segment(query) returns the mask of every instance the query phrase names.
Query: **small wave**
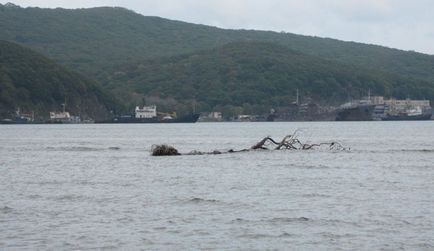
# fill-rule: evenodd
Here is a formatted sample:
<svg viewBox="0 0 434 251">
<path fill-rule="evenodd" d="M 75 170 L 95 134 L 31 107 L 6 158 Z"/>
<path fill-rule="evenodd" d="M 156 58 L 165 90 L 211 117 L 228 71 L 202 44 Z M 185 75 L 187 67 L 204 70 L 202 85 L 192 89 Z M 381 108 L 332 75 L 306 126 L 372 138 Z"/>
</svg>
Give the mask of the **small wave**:
<svg viewBox="0 0 434 251">
<path fill-rule="evenodd" d="M 434 153 L 434 149 L 376 149 L 374 150 L 359 150 L 358 153 L 364 153 L 375 154 L 394 153 L 398 153 L 402 152 L 407 153 Z"/>
<path fill-rule="evenodd" d="M 69 147 L 48 147 L 45 149 L 52 151 L 81 151 L 85 152 L 90 151 L 96 151 L 105 150 L 103 149 L 90 147 L 76 146 L 73 146 Z"/>
<path fill-rule="evenodd" d="M 270 220 L 269 221 L 273 223 L 290 223 L 307 222 L 312 220 L 306 217 L 291 218 L 287 217 L 277 217 L 279 218 L 274 218 Z"/>
<path fill-rule="evenodd" d="M 297 217 L 293 218 L 287 217 L 277 217 L 270 219 L 264 221 L 270 223 L 274 224 L 278 224 L 295 223 L 299 223 L 311 221 L 312 220 L 306 217 Z M 265 222 L 263 221 L 265 220 L 256 220 L 258 221 L 252 220 L 254 221 L 241 218 L 237 218 L 233 220 L 232 219 L 232 223 L 240 223 L 259 222 Z"/>
<path fill-rule="evenodd" d="M 85 235 L 80 235 L 82 236 L 77 237 L 77 240 L 83 240 L 89 237 Z"/>
<path fill-rule="evenodd" d="M 434 149 L 402 149 L 399 151 L 404 152 L 414 152 L 429 153 L 434 153 Z"/>
<path fill-rule="evenodd" d="M 69 195 L 65 195 L 49 197 L 49 198 L 54 200 L 57 201 L 78 201 L 82 200 L 87 199 L 87 197 L 79 195 L 75 195 L 71 194 Z"/>
<path fill-rule="evenodd" d="M 319 234 L 323 237 L 325 237 L 331 239 L 336 239 L 347 238 L 351 238 L 356 236 L 357 235 L 347 233 L 345 234 L 339 234 L 327 232 L 323 232 Z"/>
<path fill-rule="evenodd" d="M 204 199 L 196 197 L 194 198 L 189 200 L 189 202 L 196 203 L 215 203 L 219 202 L 218 200 L 210 199 Z"/>
<path fill-rule="evenodd" d="M 344 220 L 332 219 L 326 219 L 321 221 L 328 225 L 346 225 L 354 227 L 362 227 L 361 225 L 355 222 L 343 221 Z"/>
<path fill-rule="evenodd" d="M 309 198 L 330 198 L 331 196 L 323 194 L 313 193 L 309 194 L 303 194 L 302 197 Z"/>
<path fill-rule="evenodd" d="M 70 152 L 68 151 L 75 152 L 83 152 L 102 151 L 107 151 L 105 150 L 116 151 L 121 149 L 121 148 L 116 146 L 104 148 L 93 147 L 79 146 L 71 146 L 69 147 L 47 147 L 44 149 L 51 151 L 65 151 Z"/>
<path fill-rule="evenodd" d="M 288 232 L 284 232 L 278 236 L 280 237 L 278 238 L 288 238 L 296 236 L 295 235 L 287 233 Z"/>
<path fill-rule="evenodd" d="M 325 165 L 322 164 L 318 165 L 306 165 L 300 166 L 302 165 L 297 165 L 290 168 L 308 169 L 328 169 L 332 168 L 332 167 Z"/>
<path fill-rule="evenodd" d="M 13 208 L 6 206 L 2 207 L 0 207 L 0 211 L 1 213 L 5 213 L 5 214 L 9 213 L 13 211 Z"/>
<path fill-rule="evenodd" d="M 53 180 L 51 181 L 41 181 L 37 182 L 31 181 L 32 182 L 27 182 L 27 184 L 32 185 L 61 185 L 65 183 L 66 182 L 62 181 Z"/>
<path fill-rule="evenodd" d="M 235 222 L 240 223 L 248 222 L 250 221 L 242 218 L 236 218 L 236 219 L 231 222 Z"/>
<path fill-rule="evenodd" d="M 238 236 L 238 238 L 258 239 L 267 238 L 292 238 L 296 236 L 297 235 L 290 234 L 286 232 L 284 232 L 278 235 L 276 235 L 257 233 L 249 233 L 243 234 Z"/>
<path fill-rule="evenodd" d="M 415 250 L 434 250 L 434 244 L 426 243 L 421 243 L 419 244 L 412 245 L 415 247 Z"/>
<path fill-rule="evenodd" d="M 243 235 L 239 235 L 238 238 L 242 238 L 255 239 L 270 238 L 274 238 L 275 236 L 267 234 L 241 234 Z"/>
<path fill-rule="evenodd" d="M 41 195 L 33 194 L 31 195 L 26 196 L 30 199 L 38 199 L 43 197 Z"/>
</svg>

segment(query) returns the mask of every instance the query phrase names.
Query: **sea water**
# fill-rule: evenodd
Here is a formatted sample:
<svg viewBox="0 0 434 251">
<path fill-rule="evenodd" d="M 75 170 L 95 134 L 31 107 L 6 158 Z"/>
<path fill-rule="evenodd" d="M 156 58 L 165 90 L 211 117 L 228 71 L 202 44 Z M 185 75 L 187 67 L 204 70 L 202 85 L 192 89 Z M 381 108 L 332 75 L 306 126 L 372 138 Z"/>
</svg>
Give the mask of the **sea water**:
<svg viewBox="0 0 434 251">
<path fill-rule="evenodd" d="M 276 123 L 236 123 L 77 125 L 0 125 L 0 250 L 287 250 L 397 250 L 401 249 L 434 250 L 434 121 L 419 122 L 346 122 Z M 150 151 L 152 145 L 165 143 L 175 146 L 180 152 L 224 150 L 248 148 L 267 135 L 279 139 L 297 130 L 300 140 L 310 143 L 338 141 L 350 150 L 344 151 L 322 149 L 306 151 L 259 151 L 219 155 L 152 157 Z"/>
</svg>

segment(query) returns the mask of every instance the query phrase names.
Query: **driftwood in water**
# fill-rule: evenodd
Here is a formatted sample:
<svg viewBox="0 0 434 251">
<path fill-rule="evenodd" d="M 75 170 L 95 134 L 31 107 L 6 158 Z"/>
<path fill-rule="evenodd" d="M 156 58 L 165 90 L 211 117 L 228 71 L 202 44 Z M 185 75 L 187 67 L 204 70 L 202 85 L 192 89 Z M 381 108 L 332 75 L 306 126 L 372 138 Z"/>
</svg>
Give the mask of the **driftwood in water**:
<svg viewBox="0 0 434 251">
<path fill-rule="evenodd" d="M 226 151 L 221 151 L 215 150 L 211 152 L 192 151 L 192 152 L 184 154 L 180 154 L 177 149 L 171 146 L 165 145 L 154 145 L 152 148 L 152 156 L 165 156 L 188 155 L 214 155 L 236 153 L 252 151 L 257 150 L 310 150 L 324 146 L 328 147 L 329 150 L 347 150 L 341 144 L 337 142 L 323 143 L 314 144 L 302 143 L 297 137 L 295 132 L 293 135 L 288 135 L 284 137 L 281 141 L 276 141 L 270 137 L 266 137 L 248 149 L 236 150 L 231 149 Z"/>
<path fill-rule="evenodd" d="M 171 146 L 165 145 L 156 145 L 151 148 L 152 153 L 152 156 L 172 156 L 181 155 L 178 151 L 178 150 Z"/>
<path fill-rule="evenodd" d="M 310 150 L 324 146 L 328 147 L 329 150 L 347 150 L 341 144 L 337 142 L 323 143 L 313 144 L 303 143 L 299 140 L 293 135 L 289 135 L 285 137 L 279 142 L 269 137 L 264 138 L 249 149 L 235 150 L 231 149 L 226 151 L 220 151 L 216 150 L 209 152 L 194 151 L 184 154 L 180 154 L 174 147 L 165 145 L 159 145 L 153 146 L 152 151 L 152 156 L 163 156 L 186 155 L 215 155 L 224 154 L 245 152 L 257 150 Z"/>
<path fill-rule="evenodd" d="M 309 150 L 321 147 L 322 146 L 327 146 L 331 150 L 346 150 L 341 144 L 337 142 L 323 143 L 313 144 L 303 143 L 297 138 L 296 133 L 293 135 L 286 135 L 279 143 L 270 137 L 266 137 L 259 142 L 250 148 L 253 150 L 261 149 L 266 150 L 284 150 L 282 149 L 291 150 Z"/>
</svg>

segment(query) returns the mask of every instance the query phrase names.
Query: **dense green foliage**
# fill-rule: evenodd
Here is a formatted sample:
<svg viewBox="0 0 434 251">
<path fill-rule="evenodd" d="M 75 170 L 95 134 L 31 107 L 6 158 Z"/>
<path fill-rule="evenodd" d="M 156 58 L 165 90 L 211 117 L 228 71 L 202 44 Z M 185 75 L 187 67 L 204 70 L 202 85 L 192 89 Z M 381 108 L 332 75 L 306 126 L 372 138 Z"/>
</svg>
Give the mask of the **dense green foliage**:
<svg viewBox="0 0 434 251">
<path fill-rule="evenodd" d="M 0 40 L 0 113 L 3 117 L 8 115 L 18 108 L 26 112 L 35 111 L 37 117 L 42 119 L 47 117 L 49 111 L 57 111 L 61 109 L 61 105 L 66 100 L 68 110 L 77 115 L 81 113 L 83 117 L 102 118 L 108 115 L 109 110 L 114 108 L 116 104 L 111 96 L 107 95 L 97 83 L 90 81 L 78 74 L 70 71 L 48 59 L 28 49 L 12 43 Z"/>
<path fill-rule="evenodd" d="M 276 105 L 283 105 L 294 100 L 295 89 L 299 88 L 303 96 L 309 96 L 319 102 L 336 103 L 346 100 L 348 96 L 359 97 L 370 88 L 372 93 L 399 97 L 426 98 L 434 100 L 433 88 L 434 78 L 434 56 L 371 45 L 284 33 L 247 30 L 228 30 L 153 17 L 146 17 L 125 9 L 107 7 L 75 10 L 8 7 L 0 5 L 0 39 L 13 41 L 31 48 L 62 64 L 99 81 L 104 86 L 122 98 L 132 106 L 147 101 L 169 110 L 176 106 L 178 111 L 191 110 L 192 104 L 198 102 L 198 109 L 206 110 L 231 104 L 232 108 L 256 106 L 257 110 Z"/>
<path fill-rule="evenodd" d="M 114 70 L 115 74 L 110 78 L 109 87 L 115 89 L 119 93 L 126 90 L 144 95 L 181 100 L 197 101 L 201 106 L 206 108 L 221 107 L 228 104 L 240 107 L 254 105 L 265 107 L 285 106 L 295 101 L 296 90 L 299 89 L 301 96 L 328 103 L 347 100 L 348 96 L 359 97 L 367 94 L 368 89 L 377 94 L 405 98 L 409 96 L 416 98 L 434 98 L 434 85 L 421 81 L 417 81 L 383 72 L 339 63 L 303 54 L 275 44 L 251 42 L 249 43 L 232 43 L 219 48 L 185 55 L 125 65 Z"/>
<path fill-rule="evenodd" d="M 408 52 L 377 46 L 315 37 L 303 36 L 287 33 L 246 30 L 226 30 L 208 26 L 191 24 L 154 17 L 146 17 L 125 9 L 104 7 L 100 8 L 68 10 L 63 9 L 16 8 L 0 6 L 0 39 L 15 41 L 35 49 L 49 56 L 59 62 L 88 73 L 105 74 L 108 67 L 126 62 L 148 58 L 177 55 L 218 47 L 231 42 L 242 41 L 257 41 L 277 43 L 302 53 L 326 59 L 338 61 L 376 69 L 380 69 L 398 74 L 404 74 L 415 78 L 434 81 L 434 57 L 414 52 Z"/>
</svg>

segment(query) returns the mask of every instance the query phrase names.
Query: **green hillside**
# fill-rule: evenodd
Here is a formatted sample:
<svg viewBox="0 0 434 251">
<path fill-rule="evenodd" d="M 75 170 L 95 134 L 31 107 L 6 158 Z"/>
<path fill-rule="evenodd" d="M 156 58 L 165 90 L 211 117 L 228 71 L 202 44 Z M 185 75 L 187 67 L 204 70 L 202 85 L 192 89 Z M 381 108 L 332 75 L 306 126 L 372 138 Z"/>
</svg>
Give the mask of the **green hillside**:
<svg viewBox="0 0 434 251">
<path fill-rule="evenodd" d="M 287 33 L 246 30 L 226 30 L 208 26 L 192 24 L 155 17 L 146 17 L 122 8 L 111 8 L 105 7 L 99 8 L 70 10 L 62 9 L 25 8 L 0 6 L 0 39 L 14 41 L 32 48 L 52 58 L 58 62 L 71 67 L 92 77 L 103 78 L 113 66 L 137 60 L 177 55 L 215 48 L 231 42 L 242 41 L 256 41 L 276 43 L 305 54 L 326 59 L 368 68 L 377 69 L 428 81 L 434 82 L 434 56 L 412 52 L 408 52 L 377 46 L 313 37 L 303 36 Z"/>
<path fill-rule="evenodd" d="M 146 99 L 158 97 L 162 99 L 173 99 L 186 106 L 194 101 L 198 102 L 200 110 L 209 110 L 228 105 L 238 108 L 255 106 L 257 110 L 266 110 L 272 107 L 288 105 L 295 100 L 296 91 L 298 88 L 302 97 L 329 104 L 346 101 L 350 97 L 360 97 L 367 94 L 368 89 L 379 95 L 399 97 L 426 98 L 434 99 L 434 85 L 423 81 L 418 81 L 381 71 L 323 59 L 291 50 L 286 47 L 270 43 L 248 42 L 238 42 L 229 44 L 215 49 L 162 59 L 150 60 L 137 63 L 132 63 L 113 69 L 113 75 L 107 80 L 109 88 L 115 89 L 117 93 L 124 93 L 124 99 L 134 101 L 134 97 L 127 94 L 135 93 L 136 98 L 144 95 Z"/>
<path fill-rule="evenodd" d="M 37 118 L 42 119 L 48 117 L 48 111 L 57 111 L 61 109 L 61 104 L 67 101 L 67 109 L 74 114 L 97 119 L 101 119 L 108 116 L 110 111 L 116 107 L 116 103 L 113 98 L 104 91 L 97 83 L 93 82 L 78 74 L 68 70 L 43 56 L 19 45 L 0 40 L 0 117 L 6 117 L 12 113 L 18 108 L 26 112 L 34 111 Z"/>
</svg>

